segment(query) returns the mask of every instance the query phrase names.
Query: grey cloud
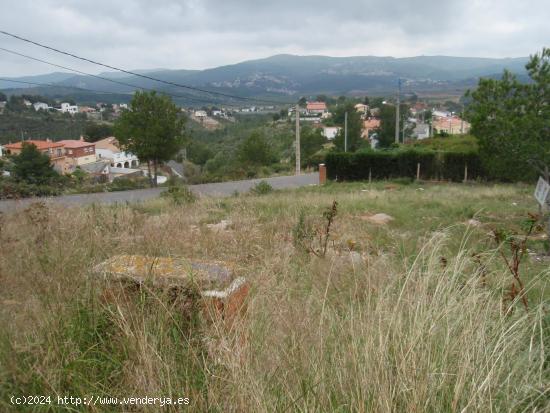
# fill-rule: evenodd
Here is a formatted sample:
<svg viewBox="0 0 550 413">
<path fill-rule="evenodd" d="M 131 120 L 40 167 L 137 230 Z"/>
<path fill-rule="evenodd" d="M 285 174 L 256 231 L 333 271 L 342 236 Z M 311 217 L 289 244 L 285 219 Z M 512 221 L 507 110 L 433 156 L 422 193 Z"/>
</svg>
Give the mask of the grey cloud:
<svg viewBox="0 0 550 413">
<path fill-rule="evenodd" d="M 3 0 L 0 4 L 0 28 L 95 59 L 127 68 L 204 68 L 280 53 L 344 55 L 386 55 L 403 56 L 436 54 L 482 56 L 523 56 L 540 50 L 550 38 L 550 11 L 546 6 L 546 0 L 515 1 L 509 0 L 475 0 L 467 2 L 455 0 L 380 1 L 290 0 L 269 1 L 247 0 L 226 1 L 216 0 L 97 0 L 92 2 L 47 0 Z M 0 35 L 0 47 L 10 48 L 94 72 L 102 69 L 46 52 Z M 28 62 L 0 52 L 0 76 L 50 72 L 50 67 Z"/>
</svg>

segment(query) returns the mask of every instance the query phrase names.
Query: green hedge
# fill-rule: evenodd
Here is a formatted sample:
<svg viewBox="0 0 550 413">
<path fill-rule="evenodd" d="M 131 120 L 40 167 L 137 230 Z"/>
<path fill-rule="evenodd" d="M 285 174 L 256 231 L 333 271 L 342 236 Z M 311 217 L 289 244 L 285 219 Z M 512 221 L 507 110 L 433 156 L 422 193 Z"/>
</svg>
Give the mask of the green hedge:
<svg viewBox="0 0 550 413">
<path fill-rule="evenodd" d="M 441 179 L 461 182 L 464 178 L 465 165 L 468 165 L 468 179 L 481 179 L 485 177 L 478 154 L 474 152 L 446 152 L 407 150 L 405 151 L 370 151 L 350 153 L 329 153 L 326 158 L 326 164 L 329 179 L 344 181 L 369 179 L 369 175 L 374 179 L 392 179 L 404 177 L 415 178 L 417 173 L 417 165 L 420 164 L 420 178 L 425 180 L 432 179 Z"/>
</svg>

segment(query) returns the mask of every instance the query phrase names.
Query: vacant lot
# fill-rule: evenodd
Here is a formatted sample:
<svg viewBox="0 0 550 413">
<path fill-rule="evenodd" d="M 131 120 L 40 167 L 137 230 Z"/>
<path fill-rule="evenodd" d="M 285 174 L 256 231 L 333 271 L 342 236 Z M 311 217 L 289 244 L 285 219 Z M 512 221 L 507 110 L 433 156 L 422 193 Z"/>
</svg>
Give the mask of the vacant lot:
<svg viewBox="0 0 550 413">
<path fill-rule="evenodd" d="M 523 296 L 504 260 L 513 261 L 509 241 L 499 247 L 491 233 L 495 230 L 520 244 L 530 224 L 527 212 L 538 212 L 531 186 L 432 185 L 389 183 L 354 183 L 220 199 L 206 198 L 184 205 L 162 198 L 137 205 L 73 208 L 35 205 L 24 211 L 0 216 L 0 411 L 18 410 L 8 401 L 11 395 L 150 397 L 189 397 L 193 411 L 225 412 L 302 411 L 444 412 L 449 411 L 548 411 L 550 395 L 548 262 L 536 258 L 548 245 L 539 227 L 533 230 L 518 270 L 526 292 Z M 116 254 L 140 254 L 157 257 L 174 256 L 231 263 L 252 284 L 245 314 L 234 323 L 208 322 L 195 307 L 182 307 L 168 295 L 146 286 L 141 291 L 105 297 L 106 283 L 91 276 L 92 266 Z M 18 411 L 160 411 L 159 406 L 122 407 L 118 406 L 20 406 Z M 323 251 L 329 207 L 337 202 L 324 257 Z M 165 407 L 162 411 L 182 411 L 181 407 Z M 228 226 L 208 227 L 225 219 Z"/>
</svg>

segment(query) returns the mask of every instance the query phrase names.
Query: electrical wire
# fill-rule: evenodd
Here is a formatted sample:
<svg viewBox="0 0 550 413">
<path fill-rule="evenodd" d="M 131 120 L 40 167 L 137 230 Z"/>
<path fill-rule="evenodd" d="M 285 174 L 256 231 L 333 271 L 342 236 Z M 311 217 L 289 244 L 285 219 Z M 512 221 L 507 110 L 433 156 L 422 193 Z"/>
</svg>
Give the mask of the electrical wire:
<svg viewBox="0 0 550 413">
<path fill-rule="evenodd" d="M 51 62 L 2 47 L 0 47 L 0 50 L 9 53 L 32 60 L 65 70 L 113 83 L 132 88 L 132 89 L 153 91 L 174 97 L 193 101 L 197 102 L 218 104 L 222 104 L 222 102 L 215 102 L 211 100 L 198 97 L 178 94 L 176 94 L 164 91 L 143 87 L 97 75 L 92 74 L 76 69 Z M 68 87 L 68 86 L 56 84 L 53 84 L 48 86 Z M 230 104 L 226 104 L 226 106 L 235 106 Z M 114 93 L 112 92 L 101 92 L 104 93 Z M 94 90 L 90 89 L 88 90 L 92 91 Z"/>
<path fill-rule="evenodd" d="M 290 102 L 284 102 L 271 100 L 246 97 L 208 90 L 174 82 L 164 80 L 120 68 L 83 57 L 77 55 L 69 52 L 63 51 L 17 35 L 0 29 L 0 33 L 30 44 L 52 51 L 100 66 L 135 76 L 169 85 L 196 91 L 213 95 L 242 100 L 275 104 L 287 104 Z"/>
</svg>

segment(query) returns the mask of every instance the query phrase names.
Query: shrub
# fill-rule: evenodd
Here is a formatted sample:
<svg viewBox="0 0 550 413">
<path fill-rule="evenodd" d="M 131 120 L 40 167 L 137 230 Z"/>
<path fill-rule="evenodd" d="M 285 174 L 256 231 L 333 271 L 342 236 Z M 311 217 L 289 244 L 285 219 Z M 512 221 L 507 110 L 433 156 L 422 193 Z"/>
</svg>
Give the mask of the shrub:
<svg viewBox="0 0 550 413">
<path fill-rule="evenodd" d="M 113 182 L 106 186 L 107 191 L 111 192 L 118 191 L 123 191 L 127 190 L 140 189 L 149 187 L 149 182 L 148 178 L 142 177 L 136 178 L 132 178 L 120 177 L 113 180 Z"/>
<path fill-rule="evenodd" d="M 272 192 L 273 191 L 273 187 L 267 182 L 262 180 L 263 181 L 258 182 L 250 191 L 252 193 L 256 195 L 264 195 Z"/>
<path fill-rule="evenodd" d="M 165 191 L 161 193 L 161 197 L 168 199 L 176 205 L 180 205 L 192 203 L 196 201 L 196 196 L 187 186 L 179 185 L 177 186 L 171 186 Z"/>
<path fill-rule="evenodd" d="M 61 188 L 49 185 L 44 185 L 30 184 L 23 182 L 17 182 L 12 179 L 0 179 L 0 199 L 13 199 L 30 197 L 53 196 L 60 195 L 62 191 Z"/>
</svg>

